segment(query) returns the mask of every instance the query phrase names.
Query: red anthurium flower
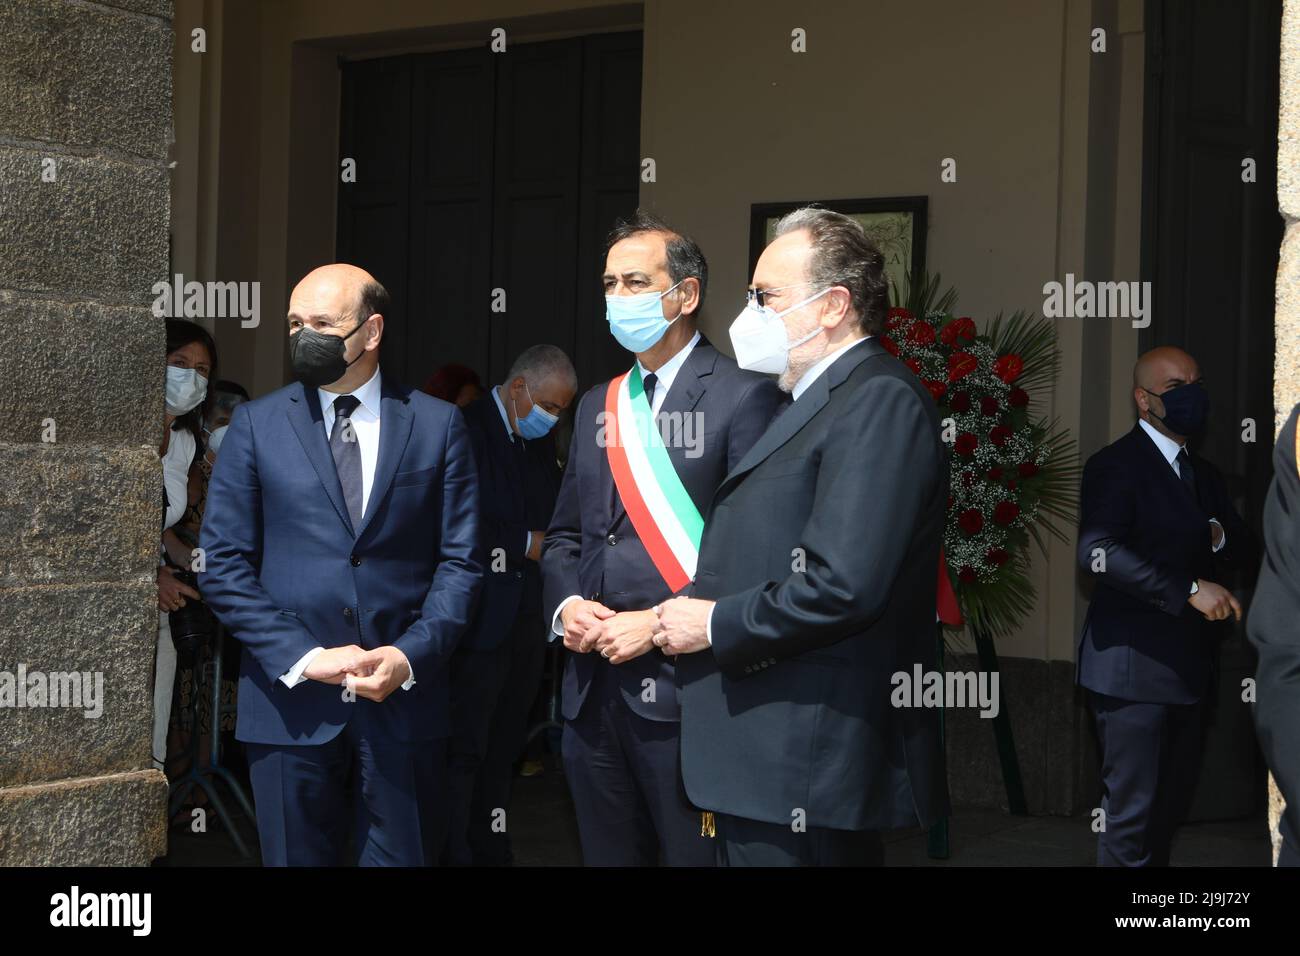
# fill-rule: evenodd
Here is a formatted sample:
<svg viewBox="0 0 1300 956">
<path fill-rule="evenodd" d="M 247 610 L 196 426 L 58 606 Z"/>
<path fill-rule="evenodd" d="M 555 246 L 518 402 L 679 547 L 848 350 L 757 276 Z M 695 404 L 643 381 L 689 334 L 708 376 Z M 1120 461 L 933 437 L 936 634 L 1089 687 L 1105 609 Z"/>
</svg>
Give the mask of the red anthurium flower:
<svg viewBox="0 0 1300 956">
<path fill-rule="evenodd" d="M 1023 370 L 1023 361 L 1020 356 L 1013 354 L 1008 354 L 997 359 L 994 366 L 994 372 L 1000 379 L 1009 384 L 1019 376 Z"/>
<path fill-rule="evenodd" d="M 1018 388 L 1013 388 L 1010 393 L 1008 399 L 1009 404 L 1014 407 L 1023 407 L 1027 406 L 1029 399 L 1028 393 L 1022 389 Z"/>
<path fill-rule="evenodd" d="M 923 383 L 933 396 L 936 402 L 940 400 L 947 390 L 947 384 L 936 380 L 923 380 Z"/>
<path fill-rule="evenodd" d="M 1021 478 L 1029 478 L 1038 474 L 1040 469 L 1034 462 L 1022 462 L 1017 466 L 1018 472 Z"/>
<path fill-rule="evenodd" d="M 1000 409 L 999 401 L 994 397 L 990 396 L 985 396 L 980 399 L 981 413 L 985 416 L 996 416 Z"/>
<path fill-rule="evenodd" d="M 908 330 L 907 335 L 908 341 L 916 345 L 926 346 L 934 343 L 936 336 L 934 328 L 928 323 L 924 321 L 915 321 Z"/>
<path fill-rule="evenodd" d="M 978 362 L 974 355 L 963 352 L 954 352 L 949 357 L 948 369 L 949 367 L 948 377 L 950 382 L 955 382 L 975 371 L 978 366 Z"/>
<path fill-rule="evenodd" d="M 968 565 L 964 565 L 959 569 L 958 576 L 959 581 L 963 583 L 974 583 L 977 579 L 976 571 Z"/>
<path fill-rule="evenodd" d="M 1020 515 L 1020 508 L 1016 503 L 1009 501 L 1004 501 L 998 503 L 995 507 L 993 517 L 995 522 L 1004 526 L 1008 526 Z"/>
<path fill-rule="evenodd" d="M 951 347 L 967 344 L 976 338 L 977 332 L 975 324 L 970 317 L 962 317 L 953 320 L 943 327 L 941 334 L 941 339 L 943 343 Z"/>
<path fill-rule="evenodd" d="M 1011 429 L 1004 425 L 998 425 L 990 430 L 989 437 L 993 444 L 1002 448 L 1013 434 Z"/>
<path fill-rule="evenodd" d="M 895 329 L 905 321 L 910 320 L 915 316 L 907 309 L 896 307 L 890 309 L 887 315 L 886 328 L 891 330 Z"/>
<path fill-rule="evenodd" d="M 957 454 L 964 456 L 971 456 L 978 446 L 978 440 L 976 436 L 970 433 L 964 432 L 957 436 L 954 447 Z"/>
<path fill-rule="evenodd" d="M 899 353 L 899 349 L 896 343 L 888 336 L 883 335 L 879 337 L 881 345 L 893 356 L 898 357 Z"/>
<path fill-rule="evenodd" d="M 983 527 L 984 520 L 982 515 L 978 509 L 971 508 L 963 511 L 959 517 L 958 522 L 959 526 L 964 533 L 968 535 L 976 535 Z"/>
<path fill-rule="evenodd" d="M 1001 566 L 1009 560 L 1010 554 L 1005 550 L 1001 548 L 991 548 L 986 552 L 985 559 L 988 563 L 997 566 Z"/>
</svg>

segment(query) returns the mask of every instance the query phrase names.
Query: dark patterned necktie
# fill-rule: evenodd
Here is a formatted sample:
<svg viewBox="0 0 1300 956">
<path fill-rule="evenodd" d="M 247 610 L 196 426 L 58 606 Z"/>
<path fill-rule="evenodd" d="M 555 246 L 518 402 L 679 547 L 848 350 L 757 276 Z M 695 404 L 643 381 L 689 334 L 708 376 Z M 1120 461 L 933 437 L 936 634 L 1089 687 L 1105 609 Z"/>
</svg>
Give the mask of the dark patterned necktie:
<svg viewBox="0 0 1300 956">
<path fill-rule="evenodd" d="M 643 384 L 646 400 L 651 409 L 653 409 L 653 398 L 657 383 L 657 377 L 655 373 L 648 373 L 643 380 Z"/>
<path fill-rule="evenodd" d="M 1194 472 L 1188 453 L 1185 448 L 1181 448 L 1175 460 L 1178 464 L 1180 478 L 1194 501 L 1198 500 Z"/>
<path fill-rule="evenodd" d="M 363 486 L 361 458 L 355 429 L 351 422 L 351 416 L 360 403 L 354 395 L 340 395 L 333 402 L 335 416 L 329 442 L 337 473 L 354 530 L 358 527 L 362 516 Z"/>
</svg>

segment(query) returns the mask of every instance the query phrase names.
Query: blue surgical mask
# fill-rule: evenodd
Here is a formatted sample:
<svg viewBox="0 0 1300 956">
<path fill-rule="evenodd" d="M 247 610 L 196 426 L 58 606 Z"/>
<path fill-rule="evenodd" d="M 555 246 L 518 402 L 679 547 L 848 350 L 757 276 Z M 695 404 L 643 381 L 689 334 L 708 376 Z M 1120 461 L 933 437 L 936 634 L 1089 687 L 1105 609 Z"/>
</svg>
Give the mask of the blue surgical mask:
<svg viewBox="0 0 1300 956">
<path fill-rule="evenodd" d="M 512 404 L 515 409 L 517 432 L 525 439 L 536 439 L 545 436 L 554 426 L 558 422 L 558 417 L 549 413 L 534 402 L 530 412 L 527 416 L 520 418 L 517 411 L 517 405 L 512 398 Z M 531 395 L 525 381 L 525 388 L 530 402 L 532 402 Z"/>
<path fill-rule="evenodd" d="M 660 299 L 681 285 L 680 281 L 662 293 L 646 293 L 628 296 L 606 295 L 607 317 L 612 333 L 621 346 L 634 353 L 643 353 L 659 342 L 671 325 L 682 313 L 670 320 L 664 318 Z"/>
</svg>

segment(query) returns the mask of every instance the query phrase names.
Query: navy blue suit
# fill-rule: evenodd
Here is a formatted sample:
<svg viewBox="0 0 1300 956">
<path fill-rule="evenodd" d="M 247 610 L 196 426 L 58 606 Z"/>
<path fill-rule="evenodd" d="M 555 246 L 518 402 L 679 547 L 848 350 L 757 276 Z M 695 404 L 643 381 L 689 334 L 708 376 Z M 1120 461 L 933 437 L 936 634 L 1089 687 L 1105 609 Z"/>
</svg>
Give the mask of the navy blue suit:
<svg viewBox="0 0 1300 956">
<path fill-rule="evenodd" d="M 243 647 L 236 734 L 248 747 L 265 863 L 317 865 L 340 862 L 350 830 L 358 863 L 433 863 L 445 812 L 445 738 L 450 734 L 447 664 L 472 615 L 482 572 L 476 546 L 478 501 L 475 466 L 463 420 L 455 407 L 382 378 L 380 441 L 372 490 L 360 525 L 353 528 L 324 429 L 317 392 L 295 383 L 235 410 L 211 480 L 201 539 L 207 565 L 199 582 L 206 601 Z M 398 646 L 409 660 L 416 683 L 378 703 L 359 698 L 347 702 L 340 687 L 309 680 L 290 688 L 280 680 L 311 648 Z M 350 800 L 343 787 L 349 778 L 356 789 Z"/>
<path fill-rule="evenodd" d="M 679 692 L 674 663 L 657 648 L 615 667 L 596 653 L 567 655 L 561 704 L 566 724 L 562 747 L 570 789 L 575 801 L 585 861 L 588 865 L 655 865 L 661 852 L 665 864 L 712 864 L 712 843 L 699 837 L 700 817 L 686 798 L 680 779 L 678 746 Z M 544 604 L 548 621 L 563 600 L 573 594 L 599 601 L 615 611 L 644 610 L 672 596 L 623 507 L 601 441 L 607 382 L 582 395 L 576 410 L 571 453 L 543 550 Z M 701 515 L 724 478 L 762 434 L 785 398 L 770 378 L 742 370 L 702 337 L 679 369 L 658 415 L 697 414 L 703 430 L 698 456 L 680 442 L 667 442 L 669 459 Z"/>
<path fill-rule="evenodd" d="M 1102 749 L 1104 831 L 1099 834 L 1098 861 L 1101 865 L 1167 865 L 1172 834 L 1188 809 L 1199 769 L 1202 728 L 1202 702 L 1210 691 L 1217 626 L 1209 622 L 1188 603 L 1192 583 L 1199 578 L 1229 587 L 1231 568 L 1250 552 L 1250 534 L 1232 506 L 1220 473 L 1207 461 L 1191 453 L 1196 492 L 1194 497 L 1149 435 L 1140 426 L 1092 456 L 1084 468 L 1077 558 L 1082 569 L 1095 580 L 1095 588 L 1078 645 L 1076 682 L 1089 691 Z M 1210 518 L 1224 526 L 1227 541 L 1218 553 L 1212 552 Z"/>
<path fill-rule="evenodd" d="M 513 764 L 523 746 L 529 711 L 536 696 L 544 663 L 547 627 L 542 616 L 541 574 L 538 563 L 526 557 L 527 534 L 544 530 L 553 511 L 560 480 L 553 435 L 527 440 L 510 432 L 491 393 L 462 409 L 479 471 L 480 505 L 479 532 L 485 571 L 478 611 L 452 661 L 452 734 L 449 763 L 452 781 L 452 805 L 446 862 L 455 865 L 501 865 L 511 861 L 508 820 L 505 830 L 496 825 L 495 811 L 509 806 Z"/>
</svg>

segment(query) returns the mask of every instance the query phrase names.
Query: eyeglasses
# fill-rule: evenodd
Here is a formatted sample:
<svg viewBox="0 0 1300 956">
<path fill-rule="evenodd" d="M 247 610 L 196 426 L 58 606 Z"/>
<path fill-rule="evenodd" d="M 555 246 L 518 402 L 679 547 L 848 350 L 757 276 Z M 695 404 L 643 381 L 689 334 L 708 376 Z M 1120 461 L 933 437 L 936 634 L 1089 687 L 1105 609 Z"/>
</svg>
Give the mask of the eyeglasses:
<svg viewBox="0 0 1300 956">
<path fill-rule="evenodd" d="M 746 296 L 747 305 L 751 303 L 756 303 L 757 307 L 761 309 L 765 307 L 765 297 L 789 289 L 797 288 L 811 284 L 810 280 L 809 281 L 793 284 L 782 287 L 768 288 L 770 289 L 751 288 L 747 289 Z"/>
</svg>

